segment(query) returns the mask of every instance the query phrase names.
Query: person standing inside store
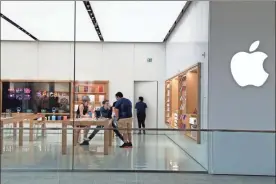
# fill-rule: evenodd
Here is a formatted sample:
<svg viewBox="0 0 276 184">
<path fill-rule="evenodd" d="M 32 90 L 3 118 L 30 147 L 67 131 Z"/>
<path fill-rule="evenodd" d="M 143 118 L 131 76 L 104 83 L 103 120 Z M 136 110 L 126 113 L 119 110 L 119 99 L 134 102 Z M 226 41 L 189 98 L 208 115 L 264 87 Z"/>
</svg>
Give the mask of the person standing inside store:
<svg viewBox="0 0 276 184">
<path fill-rule="evenodd" d="M 118 128 L 126 129 L 127 130 L 122 130 L 123 133 L 124 143 L 122 146 L 119 147 L 123 148 L 132 147 L 132 143 L 131 130 L 128 129 L 132 126 L 128 124 L 133 122 L 130 122 L 126 123 L 122 120 L 129 118 L 132 118 L 132 104 L 130 100 L 126 98 L 124 98 L 122 93 L 121 92 L 117 92 L 115 95 L 117 101 L 115 105 L 114 112 L 115 110 L 115 121 L 119 122 L 118 123 Z"/>
<path fill-rule="evenodd" d="M 139 99 L 140 100 L 136 103 L 135 107 L 137 115 L 138 125 L 138 126 L 140 130 L 139 129 L 139 134 L 141 134 L 141 127 L 145 128 L 145 124 L 146 114 L 147 105 L 148 104 L 144 103 L 144 98 L 140 96 Z M 144 135 L 145 134 L 145 130 L 143 130 Z"/>
<path fill-rule="evenodd" d="M 78 107 L 77 111 L 76 112 L 76 118 L 87 118 L 89 117 L 88 112 L 92 110 L 92 109 L 89 108 L 89 102 L 90 100 L 88 96 L 83 96 L 82 98 L 82 102 Z M 76 135 L 78 139 L 80 134 L 81 129 L 84 129 L 84 138 L 87 138 L 88 133 L 89 129 L 87 128 L 90 128 L 84 125 L 80 125 L 79 127 L 78 125 L 77 135 Z"/>
<path fill-rule="evenodd" d="M 116 136 L 120 138 L 122 142 L 123 141 L 124 143 L 124 139 L 122 135 L 117 128 L 118 128 L 117 125 L 117 120 L 115 112 L 115 105 L 117 101 L 115 101 L 112 106 L 112 120 L 111 124 L 112 122 L 112 127 L 114 128 L 113 130 Z"/>
<path fill-rule="evenodd" d="M 108 100 L 104 100 L 102 103 L 102 108 L 101 106 L 100 111 L 101 117 L 111 119 L 112 111 L 111 106 L 110 108 L 109 102 Z M 84 139 L 84 141 L 79 145 L 89 145 L 89 141 L 93 139 L 95 136 L 100 130 L 100 128 L 101 128 L 105 127 L 100 125 L 99 126 L 98 125 L 94 131 L 93 131 L 89 137 Z M 122 136 L 117 129 L 115 129 L 114 129 L 114 133 L 123 141 L 123 137 Z M 116 125 L 115 127 L 113 126 L 113 122 L 112 125 L 113 127 L 116 128 Z"/>
</svg>

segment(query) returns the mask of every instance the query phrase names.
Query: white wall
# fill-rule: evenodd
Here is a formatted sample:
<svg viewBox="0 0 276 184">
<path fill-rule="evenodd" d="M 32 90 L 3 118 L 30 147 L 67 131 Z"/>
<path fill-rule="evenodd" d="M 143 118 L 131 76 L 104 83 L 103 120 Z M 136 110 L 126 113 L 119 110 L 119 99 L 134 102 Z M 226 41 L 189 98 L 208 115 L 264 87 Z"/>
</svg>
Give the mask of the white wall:
<svg viewBox="0 0 276 184">
<path fill-rule="evenodd" d="M 209 128 L 214 129 L 258 130 L 275 130 L 275 2 L 210 2 L 210 24 L 209 57 L 209 92 L 208 107 L 209 111 L 208 116 Z M 216 174 L 269 175 L 275 175 L 275 134 L 253 133 L 214 132 L 211 137 L 210 144 L 210 149 L 211 153 L 209 162 L 210 166 L 209 172 Z M 263 86 L 258 88 L 253 86 L 241 87 L 233 80 L 230 69 L 230 62 L 233 55 L 241 51 L 248 52 L 250 45 L 256 40 L 260 40 L 258 51 L 264 52 L 269 56 L 264 62 L 264 68 L 269 74 L 269 78 Z M 246 75 L 246 68 L 243 73 Z M 247 66 L 249 71 L 251 66 Z"/>
<path fill-rule="evenodd" d="M 134 100 L 134 81 L 158 81 L 159 91 L 158 89 L 159 105 L 159 121 L 164 122 L 164 83 L 165 61 L 165 44 L 161 43 L 90 43 L 80 42 L 76 44 L 76 65 L 75 76 L 76 80 L 110 80 L 109 90 L 110 100 L 115 100 L 115 93 L 119 91 L 123 92 L 124 96 Z M 74 80 L 74 48 L 72 42 L 29 42 L 1 41 L 1 79 L 15 79 L 68 80 Z M 147 60 L 149 57 L 153 58 L 153 62 L 148 64 Z"/>
<path fill-rule="evenodd" d="M 209 2 L 197 2 L 193 1 L 190 6 L 178 24 L 175 30 L 174 30 L 166 44 L 166 78 L 169 78 L 186 69 L 200 62 L 202 64 L 201 81 L 201 128 L 207 128 L 207 111 L 208 67 L 208 34 L 209 26 L 208 28 L 209 14 Z M 166 134 L 175 142 L 179 145 L 189 154 L 200 163 L 203 167 L 208 168 L 207 145 L 207 134 L 202 132 L 201 140 L 201 144 L 197 144 L 193 141 L 188 138 L 183 137 L 183 135 L 179 136 L 171 133 Z M 205 57 L 201 56 L 205 52 Z M 163 124 L 165 122 L 159 122 Z"/>
</svg>

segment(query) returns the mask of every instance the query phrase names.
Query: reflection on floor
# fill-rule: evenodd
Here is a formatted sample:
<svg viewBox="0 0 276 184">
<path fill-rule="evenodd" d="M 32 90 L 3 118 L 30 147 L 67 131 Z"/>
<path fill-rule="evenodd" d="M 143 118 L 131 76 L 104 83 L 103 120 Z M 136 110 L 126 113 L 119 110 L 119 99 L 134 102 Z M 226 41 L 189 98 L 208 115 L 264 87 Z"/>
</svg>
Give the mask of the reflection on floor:
<svg viewBox="0 0 276 184">
<path fill-rule="evenodd" d="M 36 173 L 28 172 L 3 172 L 1 176 L 1 184 L 67 184 L 129 184 L 167 184 L 171 183 L 178 184 L 275 184 L 275 178 L 271 177 L 265 177 L 243 176 L 218 176 L 203 174 L 163 173 L 110 173 L 88 172 L 47 172 L 34 172 Z"/>
<path fill-rule="evenodd" d="M 72 169 L 73 164 L 75 169 L 112 170 L 167 170 L 190 171 L 207 172 L 199 164 L 192 159 L 184 152 L 164 135 L 134 135 L 133 142 L 134 147 L 131 149 L 122 149 L 117 146 L 121 143 L 115 137 L 113 145 L 110 149 L 110 155 L 103 155 L 103 135 L 101 134 L 97 135 L 91 142 L 90 146 L 88 147 L 75 146 L 73 158 L 72 141 L 72 134 L 68 135 L 68 150 L 66 155 L 61 155 L 61 132 L 58 130 L 47 130 L 46 137 L 40 137 L 39 131 L 34 142 L 29 142 L 28 132 L 24 131 L 24 140 L 22 148 L 18 146 L 18 140 L 14 140 L 13 136 L 9 136 L 10 132 L 5 132 L 4 147 L 4 151 L 1 158 L 1 162 L 2 170 L 19 169 L 42 169 Z"/>
</svg>

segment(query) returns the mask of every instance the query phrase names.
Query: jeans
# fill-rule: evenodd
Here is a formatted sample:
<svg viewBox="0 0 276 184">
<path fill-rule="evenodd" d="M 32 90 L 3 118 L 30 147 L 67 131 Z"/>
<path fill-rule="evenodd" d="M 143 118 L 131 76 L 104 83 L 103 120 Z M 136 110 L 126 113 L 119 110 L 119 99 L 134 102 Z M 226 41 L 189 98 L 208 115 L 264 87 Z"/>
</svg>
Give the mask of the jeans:
<svg viewBox="0 0 276 184">
<path fill-rule="evenodd" d="M 115 129 L 113 130 L 116 135 L 123 141 L 124 141 L 124 138 L 123 137 L 118 130 L 117 128 L 116 130 L 117 127 L 114 120 L 112 120 L 112 127 Z M 95 128 L 99 128 L 97 129 L 95 129 L 88 138 L 89 138 L 89 140 L 93 139 L 96 134 L 100 131 L 100 128 L 103 128 L 103 126 L 98 126 Z"/>
<path fill-rule="evenodd" d="M 89 140 L 93 139 L 96 134 L 101 130 L 99 129 L 105 127 L 100 125 L 95 127 L 98 129 L 93 130 L 93 131 L 89 137 L 88 136 Z"/>
<path fill-rule="evenodd" d="M 141 130 L 142 127 L 145 128 L 145 124 L 146 114 L 144 113 L 141 113 L 137 114 L 138 124 L 138 126 Z"/>
</svg>

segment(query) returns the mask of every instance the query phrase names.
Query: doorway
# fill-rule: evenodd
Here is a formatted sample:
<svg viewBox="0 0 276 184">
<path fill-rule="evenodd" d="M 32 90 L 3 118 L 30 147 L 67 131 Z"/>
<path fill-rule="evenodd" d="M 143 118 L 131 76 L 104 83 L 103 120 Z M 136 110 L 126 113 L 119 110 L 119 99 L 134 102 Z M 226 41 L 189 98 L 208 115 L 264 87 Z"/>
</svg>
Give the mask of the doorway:
<svg viewBox="0 0 276 184">
<path fill-rule="evenodd" d="M 157 81 L 135 81 L 134 84 L 134 106 L 140 96 L 144 97 L 144 101 L 147 105 L 146 116 L 146 120 L 145 122 L 146 128 L 157 128 L 158 126 L 158 85 Z M 137 119 L 136 110 L 134 110 L 134 127 L 137 128 L 138 128 L 138 124 Z M 147 131 L 147 134 L 155 134 L 158 132 L 154 131 Z"/>
</svg>

